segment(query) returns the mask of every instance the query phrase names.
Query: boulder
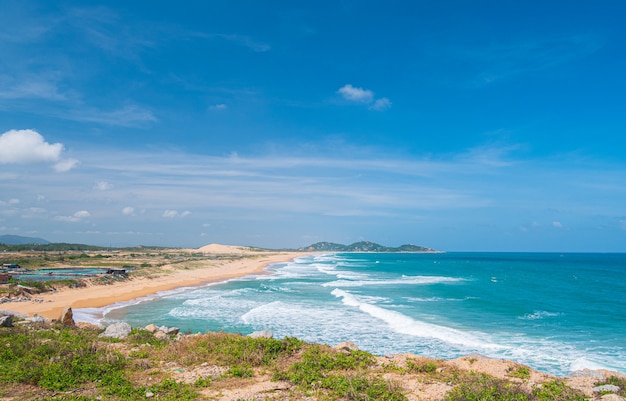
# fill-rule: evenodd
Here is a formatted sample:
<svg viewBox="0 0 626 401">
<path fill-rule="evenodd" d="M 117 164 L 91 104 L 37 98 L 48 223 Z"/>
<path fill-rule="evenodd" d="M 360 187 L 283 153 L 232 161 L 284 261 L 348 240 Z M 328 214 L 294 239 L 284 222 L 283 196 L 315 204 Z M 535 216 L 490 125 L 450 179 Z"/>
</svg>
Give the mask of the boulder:
<svg viewBox="0 0 626 401">
<path fill-rule="evenodd" d="M 130 333 L 132 329 L 128 323 L 124 322 L 117 322 L 119 323 L 114 323 L 106 327 L 105 331 L 99 337 L 108 337 L 112 338 L 123 339 L 127 337 Z"/>
<path fill-rule="evenodd" d="M 626 399 L 616 394 L 606 394 L 600 397 L 600 400 L 605 401 L 623 401 Z"/>
<path fill-rule="evenodd" d="M 154 337 L 158 340 L 162 341 L 167 340 L 171 339 L 170 338 L 167 334 L 160 330 L 155 333 L 154 332 Z"/>
<path fill-rule="evenodd" d="M 600 379 L 605 379 L 605 377 L 601 372 L 594 370 L 586 369 L 582 369 L 584 370 L 580 370 L 572 372 L 569 377 L 571 378 L 584 377 L 588 377 Z"/>
<path fill-rule="evenodd" d="M 176 327 L 164 327 L 161 329 L 165 334 L 170 335 L 176 335 L 179 333 L 180 329 Z M 162 329 L 164 328 L 165 330 Z"/>
<path fill-rule="evenodd" d="M 267 330 L 262 330 L 260 331 L 256 331 L 248 335 L 248 337 L 255 338 L 273 338 L 273 334 L 271 331 Z"/>
<path fill-rule="evenodd" d="M 33 316 L 25 319 L 25 321 L 33 323 L 46 324 L 50 323 L 49 322 L 49 320 L 42 316 L 38 314 L 34 314 Z"/>
<path fill-rule="evenodd" d="M 0 327 L 11 327 L 13 326 L 12 321 L 13 317 L 9 315 L 3 315 L 5 316 L 0 316 Z"/>
<path fill-rule="evenodd" d="M 73 318 L 73 313 L 71 307 L 67 306 L 63 309 L 63 310 L 60 316 L 60 322 L 65 326 L 73 327 L 75 326 L 75 322 Z"/>
<path fill-rule="evenodd" d="M 593 390 L 594 393 L 601 393 L 606 392 L 613 393 L 617 393 L 620 391 L 620 387 L 614 385 L 606 384 L 608 385 L 603 385 L 594 387 Z"/>
<path fill-rule="evenodd" d="M 18 318 L 23 319 L 28 317 L 28 315 L 22 313 L 6 310 L 0 310 L 0 315 L 5 316 L 11 316 L 14 318 Z"/>
<path fill-rule="evenodd" d="M 360 349 L 353 343 L 349 341 L 345 341 L 347 342 L 343 342 L 335 346 L 334 349 L 338 350 L 347 351 L 356 351 Z"/>
<path fill-rule="evenodd" d="M 148 324 L 150 325 L 145 326 L 145 330 L 151 333 L 156 333 L 159 329 L 156 325 L 152 324 Z"/>
</svg>

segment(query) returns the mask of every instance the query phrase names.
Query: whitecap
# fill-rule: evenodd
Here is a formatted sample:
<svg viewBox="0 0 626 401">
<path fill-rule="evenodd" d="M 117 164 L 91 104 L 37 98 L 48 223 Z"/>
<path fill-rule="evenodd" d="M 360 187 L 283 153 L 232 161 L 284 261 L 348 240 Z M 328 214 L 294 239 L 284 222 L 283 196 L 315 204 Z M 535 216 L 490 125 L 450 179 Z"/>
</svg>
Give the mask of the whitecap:
<svg viewBox="0 0 626 401">
<path fill-rule="evenodd" d="M 489 342 L 486 335 L 482 333 L 473 334 L 459 330 L 416 320 L 399 312 L 383 308 L 364 302 L 358 296 L 336 288 L 330 293 L 339 299 L 340 297 L 345 305 L 358 308 L 363 312 L 377 319 L 384 321 L 390 329 L 397 333 L 418 337 L 433 338 L 447 343 L 452 344 L 479 349 L 505 349 L 506 347 Z"/>
<path fill-rule="evenodd" d="M 340 280 L 329 282 L 322 284 L 323 287 L 338 287 L 342 288 L 347 287 L 376 286 L 389 285 L 427 285 L 434 284 L 457 283 L 465 280 L 461 278 L 438 276 L 403 276 L 397 280 L 397 278 L 384 280 Z"/>
</svg>

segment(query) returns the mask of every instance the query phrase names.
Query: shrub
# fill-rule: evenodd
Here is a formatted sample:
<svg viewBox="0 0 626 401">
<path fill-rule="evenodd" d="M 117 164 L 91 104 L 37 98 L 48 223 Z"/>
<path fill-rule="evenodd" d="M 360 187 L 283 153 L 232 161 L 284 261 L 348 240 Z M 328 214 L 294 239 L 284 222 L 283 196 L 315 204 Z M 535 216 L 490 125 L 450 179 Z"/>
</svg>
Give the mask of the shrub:
<svg viewBox="0 0 626 401">
<path fill-rule="evenodd" d="M 530 401 L 529 395 L 518 386 L 485 374 L 472 374 L 470 379 L 453 388 L 446 396 L 445 401 Z"/>
</svg>

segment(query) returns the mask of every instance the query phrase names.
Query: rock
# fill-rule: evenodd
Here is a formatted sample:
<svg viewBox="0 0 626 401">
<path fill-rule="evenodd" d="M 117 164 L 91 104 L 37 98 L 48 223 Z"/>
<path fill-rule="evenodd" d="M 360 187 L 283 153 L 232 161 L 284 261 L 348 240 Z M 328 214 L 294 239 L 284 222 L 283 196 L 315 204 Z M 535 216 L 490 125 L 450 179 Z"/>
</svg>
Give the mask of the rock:
<svg viewBox="0 0 626 401">
<path fill-rule="evenodd" d="M 147 391 L 145 396 L 147 397 L 145 398 L 152 398 L 154 397 L 154 393 L 150 392 L 152 391 Z"/>
<path fill-rule="evenodd" d="M 160 330 L 155 333 L 154 332 L 154 337 L 159 340 L 163 341 L 164 340 L 168 340 L 170 339 L 168 335 L 162 331 L 161 332 Z"/>
<path fill-rule="evenodd" d="M 16 312 L 7 310 L 0 310 L 0 315 L 5 316 L 12 316 L 13 318 L 17 318 L 24 319 L 28 317 L 28 315 L 21 313 Z"/>
<path fill-rule="evenodd" d="M 600 372 L 594 370 L 586 369 L 582 369 L 584 370 L 580 370 L 572 372 L 569 377 L 571 378 L 584 377 L 589 377 L 601 379 L 605 379 L 605 376 Z"/>
<path fill-rule="evenodd" d="M 145 326 L 145 330 L 151 333 L 156 333 L 159 329 L 156 325 L 152 324 L 148 324 L 150 325 Z"/>
<path fill-rule="evenodd" d="M 173 327 L 171 328 L 166 326 L 162 326 L 158 328 L 158 330 L 168 335 L 175 335 L 179 333 L 180 329 L 175 327 Z"/>
<path fill-rule="evenodd" d="M 271 331 L 267 330 L 263 330 L 259 331 L 256 331 L 250 334 L 248 334 L 248 337 L 255 338 L 273 338 L 273 334 Z"/>
<path fill-rule="evenodd" d="M 167 329 L 169 330 L 165 332 L 166 334 L 171 335 L 175 335 L 179 334 L 180 330 L 180 329 L 176 327 L 172 327 Z"/>
<path fill-rule="evenodd" d="M 50 321 L 44 317 L 38 314 L 34 314 L 33 317 L 27 318 L 25 320 L 32 323 L 37 323 L 46 324 Z"/>
<path fill-rule="evenodd" d="M 9 315 L 4 315 L 6 316 L 0 316 L 0 327 L 11 327 L 13 326 L 12 321 L 13 317 Z"/>
<path fill-rule="evenodd" d="M 349 341 L 347 341 L 339 344 L 334 347 L 333 348 L 337 350 L 350 351 L 356 351 L 360 349 L 353 343 Z"/>
<path fill-rule="evenodd" d="M 73 327 L 75 326 L 75 322 L 73 318 L 73 313 L 71 307 L 67 306 L 63 309 L 63 310 L 60 317 L 60 321 L 64 326 Z"/>
<path fill-rule="evenodd" d="M 623 401 L 626 400 L 622 397 L 616 394 L 606 394 L 599 398 L 603 401 Z"/>
<path fill-rule="evenodd" d="M 619 387 L 615 385 L 611 385 L 607 384 L 608 385 L 603 385 L 594 387 L 593 390 L 594 393 L 600 393 L 604 392 L 617 393 L 620 391 L 620 387 Z"/>
<path fill-rule="evenodd" d="M 114 323 L 108 326 L 102 334 L 100 334 L 100 337 L 107 337 L 121 339 L 126 338 L 130 333 L 132 329 L 128 323 L 124 322 L 117 322 L 119 323 Z"/>
</svg>

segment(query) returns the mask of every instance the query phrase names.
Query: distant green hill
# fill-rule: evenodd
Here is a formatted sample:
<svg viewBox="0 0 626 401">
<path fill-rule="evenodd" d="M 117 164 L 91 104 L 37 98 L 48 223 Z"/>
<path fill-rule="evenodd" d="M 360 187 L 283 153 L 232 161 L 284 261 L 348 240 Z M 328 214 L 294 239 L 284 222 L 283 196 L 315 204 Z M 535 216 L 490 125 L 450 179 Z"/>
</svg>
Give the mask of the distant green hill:
<svg viewBox="0 0 626 401">
<path fill-rule="evenodd" d="M 389 247 L 368 241 L 361 241 L 349 245 L 327 242 L 318 242 L 307 247 L 301 248 L 298 250 L 305 251 L 336 252 L 387 252 L 391 253 L 398 252 L 437 252 L 436 250 L 426 247 L 409 244 L 402 245 L 398 247 Z"/>
<path fill-rule="evenodd" d="M 0 243 L 8 245 L 17 245 L 40 244 L 49 244 L 50 242 L 44 239 L 40 238 L 31 237 L 27 237 L 15 235 L 0 235 Z"/>
</svg>

